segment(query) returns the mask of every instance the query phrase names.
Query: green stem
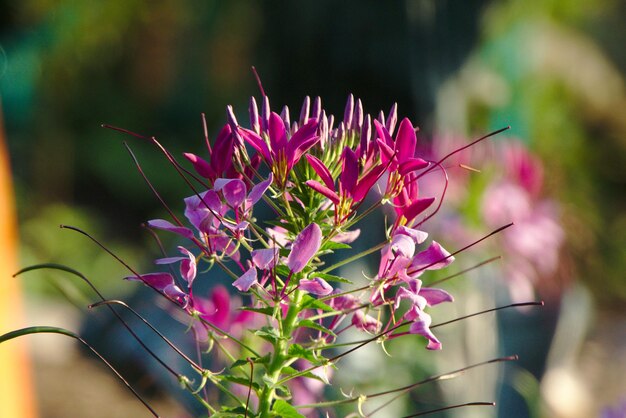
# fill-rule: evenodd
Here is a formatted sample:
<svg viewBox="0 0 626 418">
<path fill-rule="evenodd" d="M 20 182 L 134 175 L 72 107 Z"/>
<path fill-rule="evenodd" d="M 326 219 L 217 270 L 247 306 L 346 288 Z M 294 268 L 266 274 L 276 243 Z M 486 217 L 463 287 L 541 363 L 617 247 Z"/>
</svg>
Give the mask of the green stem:
<svg viewBox="0 0 626 418">
<path fill-rule="evenodd" d="M 288 353 L 291 335 L 301 309 L 302 292 L 296 290 L 294 297 L 287 314 L 280 328 L 280 337 L 274 344 L 273 357 L 267 369 L 267 375 L 271 384 L 266 383 L 262 391 L 260 396 L 258 413 L 260 418 L 268 418 L 270 413 L 271 407 L 275 397 L 275 389 L 282 373 L 283 368 L 292 363 Z"/>
<path fill-rule="evenodd" d="M 377 251 L 384 247 L 388 243 L 385 241 L 376 246 L 355 255 L 344 259 L 337 263 L 332 265 L 321 271 L 321 273 L 328 273 L 342 266 L 350 263 L 361 258 Z"/>
</svg>

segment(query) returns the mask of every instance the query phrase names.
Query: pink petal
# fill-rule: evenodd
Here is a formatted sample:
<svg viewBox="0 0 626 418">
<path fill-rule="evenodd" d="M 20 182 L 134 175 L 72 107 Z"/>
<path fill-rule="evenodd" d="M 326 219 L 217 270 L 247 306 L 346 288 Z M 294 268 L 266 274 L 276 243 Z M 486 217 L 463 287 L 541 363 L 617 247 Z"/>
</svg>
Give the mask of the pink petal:
<svg viewBox="0 0 626 418">
<path fill-rule="evenodd" d="M 374 318 L 369 315 L 364 314 L 361 310 L 357 310 L 353 315 L 352 320 L 352 324 L 358 328 L 364 331 L 374 334 L 378 332 L 381 326 L 381 322 Z"/>
<path fill-rule="evenodd" d="M 433 241 L 427 249 L 419 253 L 414 257 L 409 270 L 409 274 L 412 274 L 420 272 L 424 270 L 437 270 L 445 267 L 454 261 L 454 257 L 439 244 L 437 242 Z"/>
<path fill-rule="evenodd" d="M 316 277 L 311 280 L 303 279 L 299 281 L 299 289 L 319 296 L 323 296 L 332 293 L 333 289 L 326 281 L 318 277 Z"/>
<path fill-rule="evenodd" d="M 296 238 L 292 246 L 292 248 L 287 260 L 287 265 L 294 274 L 303 270 L 309 262 L 316 254 L 320 247 L 322 238 L 322 232 L 318 224 L 312 223 L 305 228 Z"/>
<path fill-rule="evenodd" d="M 254 250 L 251 252 L 251 256 L 253 264 L 259 269 L 266 270 L 273 266 L 277 263 L 278 255 L 278 248 L 274 248 Z"/>
<path fill-rule="evenodd" d="M 412 220 L 418 215 L 431 206 L 435 199 L 433 196 L 429 198 L 423 198 L 411 203 L 408 207 L 405 207 L 402 213 L 408 221 Z"/>
<path fill-rule="evenodd" d="M 304 183 L 330 200 L 335 204 L 339 204 L 340 199 L 336 192 L 314 180 L 309 180 Z"/>
<path fill-rule="evenodd" d="M 245 292 L 249 290 L 257 281 L 257 272 L 255 267 L 252 267 L 248 270 L 234 282 L 231 284 L 235 287 L 240 291 Z"/>
<path fill-rule="evenodd" d="M 378 165 L 370 170 L 358 183 L 353 191 L 352 196 L 355 202 L 359 202 L 363 200 L 366 196 L 369 191 L 387 168 L 383 165 Z"/>
<path fill-rule="evenodd" d="M 214 178 L 215 174 L 209 163 L 200 157 L 194 154 L 190 153 L 184 153 L 183 155 L 187 160 L 191 162 L 193 166 L 197 173 L 203 177 L 208 178 Z"/>
<path fill-rule="evenodd" d="M 148 286 L 162 293 L 172 300 L 184 307 L 186 306 L 188 300 L 187 296 L 175 283 L 171 274 L 167 273 L 149 273 L 138 276 L 140 277 L 134 276 L 125 277 L 125 280 L 134 281 L 141 281 Z"/>
<path fill-rule="evenodd" d="M 227 123 L 218 134 L 211 154 L 211 166 L 217 177 L 232 164 L 232 155 L 234 148 L 232 130 L 230 126 Z"/>
<path fill-rule="evenodd" d="M 402 175 L 408 174 L 410 172 L 414 171 L 419 170 L 428 166 L 430 163 L 420 158 L 410 158 L 400 164 L 399 169 L 399 173 Z"/>
<path fill-rule="evenodd" d="M 280 150 L 284 150 L 287 145 L 287 135 L 284 123 L 282 119 L 279 115 L 274 112 L 271 112 L 269 120 L 269 127 L 268 127 L 270 143 L 271 151 L 275 159 L 276 157 L 276 153 Z"/>
<path fill-rule="evenodd" d="M 250 208 L 261 199 L 263 195 L 267 190 L 273 181 L 273 176 L 270 172 L 268 179 L 265 180 L 255 185 L 251 190 L 246 200 L 246 211 Z"/>
<path fill-rule="evenodd" d="M 180 267 L 180 271 L 182 276 L 187 282 L 190 289 L 197 273 L 197 268 L 196 259 L 194 255 L 188 250 L 182 246 L 178 246 L 179 251 L 187 257 L 182 260 Z"/>
<path fill-rule="evenodd" d="M 416 134 L 413 126 L 408 118 L 404 118 L 399 125 L 395 143 L 395 149 L 397 153 L 397 159 L 399 162 L 403 162 L 414 156 L 416 144 Z"/>
<path fill-rule="evenodd" d="M 332 242 L 343 243 L 349 244 L 350 243 L 354 242 L 360 235 L 361 229 L 357 229 L 352 231 L 347 231 L 341 232 L 335 235 L 331 240 Z"/>
<path fill-rule="evenodd" d="M 222 191 L 223 194 L 226 201 L 231 208 L 238 208 L 244 201 L 246 197 L 247 191 L 245 184 L 242 180 L 238 179 L 217 179 L 214 184 L 214 191 Z"/>
<path fill-rule="evenodd" d="M 421 311 L 420 318 L 418 321 L 412 323 L 409 329 L 409 333 L 422 335 L 428 339 L 428 344 L 426 348 L 430 350 L 440 350 L 442 346 L 441 342 L 437 339 L 430 329 L 431 320 L 431 316 Z"/>
<path fill-rule="evenodd" d="M 151 220 L 146 223 L 149 227 L 163 230 L 175 233 L 184 237 L 191 239 L 193 238 L 193 232 L 189 229 L 185 227 L 177 226 L 165 220 L 159 219 L 154 219 L 156 220 Z"/>
<path fill-rule="evenodd" d="M 262 155 L 266 162 L 272 162 L 272 157 L 270 151 L 267 144 L 259 135 L 252 131 L 240 127 L 236 130 L 243 138 L 246 142 L 252 146 L 258 153 Z"/>
<path fill-rule="evenodd" d="M 316 173 L 322 180 L 328 189 L 334 189 L 334 181 L 330 172 L 326 166 L 317 158 L 307 153 L 306 158 L 307 160 Z"/>
<path fill-rule="evenodd" d="M 349 147 L 345 147 L 343 152 L 342 165 L 342 170 L 340 178 L 341 191 L 351 194 L 355 188 L 358 180 L 359 170 L 357 156 Z"/>
<path fill-rule="evenodd" d="M 317 129 L 319 124 L 317 119 L 311 119 L 294 133 L 287 145 L 286 153 L 288 160 L 288 168 L 290 169 L 293 165 L 297 163 L 303 154 L 320 140 L 320 137 L 316 135 Z"/>
<path fill-rule="evenodd" d="M 425 241 L 428 237 L 428 233 L 412 228 L 401 225 L 396 229 L 395 234 L 401 234 L 409 236 L 414 240 L 415 244 L 419 245 Z"/>
<path fill-rule="evenodd" d="M 428 306 L 433 306 L 443 302 L 453 302 L 454 300 L 453 296 L 447 292 L 441 289 L 431 288 L 420 288 L 419 295 L 425 298 L 427 302 Z"/>
</svg>

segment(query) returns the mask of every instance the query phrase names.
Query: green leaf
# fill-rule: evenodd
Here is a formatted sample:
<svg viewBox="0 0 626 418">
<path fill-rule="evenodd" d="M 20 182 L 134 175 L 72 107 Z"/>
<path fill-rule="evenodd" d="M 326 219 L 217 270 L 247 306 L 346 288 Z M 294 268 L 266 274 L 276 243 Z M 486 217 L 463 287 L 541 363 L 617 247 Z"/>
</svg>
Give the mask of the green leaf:
<svg viewBox="0 0 626 418">
<path fill-rule="evenodd" d="M 222 406 L 222 410 L 211 415 L 212 418 L 240 418 L 246 416 L 249 418 L 254 418 L 258 416 L 251 411 L 247 411 L 244 407 L 239 406 L 235 407 L 230 407 Z"/>
<path fill-rule="evenodd" d="M 56 327 L 44 326 L 36 326 L 34 327 L 30 327 L 17 330 L 6 333 L 0 336 L 0 343 L 19 337 L 26 335 L 32 334 L 43 333 L 53 333 L 65 335 L 71 337 L 78 339 L 79 337 L 74 333 L 65 329 Z"/>
<path fill-rule="evenodd" d="M 338 282 L 348 284 L 353 284 L 353 282 L 349 280 L 342 277 L 320 272 L 321 273 L 313 273 L 312 275 L 323 279 L 328 282 Z"/>
<path fill-rule="evenodd" d="M 279 276 L 284 277 L 288 277 L 290 272 L 289 268 L 285 265 L 281 264 L 282 265 L 278 265 L 275 267 L 275 271 Z"/>
<path fill-rule="evenodd" d="M 305 348 L 299 344 L 295 343 L 290 345 L 288 351 L 288 356 L 295 357 L 305 359 L 312 363 L 314 365 L 320 365 L 324 363 L 326 359 L 319 359 L 315 357 L 312 351 Z"/>
<path fill-rule="evenodd" d="M 249 378 L 242 377 L 226 374 L 222 374 L 217 376 L 222 380 L 237 384 L 246 387 L 252 386 L 252 389 L 257 393 L 260 389 L 260 385 L 255 382 L 250 382 Z"/>
<path fill-rule="evenodd" d="M 268 316 L 272 316 L 274 312 L 274 308 L 270 307 L 260 308 L 245 307 L 241 307 L 240 310 L 244 311 L 248 311 L 257 313 Z"/>
<path fill-rule="evenodd" d="M 306 319 L 298 322 L 297 326 L 300 327 L 305 327 L 314 329 L 333 336 L 336 336 L 334 332 L 327 328 L 321 325 L 317 322 Z"/>
<path fill-rule="evenodd" d="M 325 303 L 314 298 L 309 295 L 304 295 L 303 299 L 302 308 L 305 309 L 319 309 L 328 312 L 332 312 L 335 310 Z"/>
<path fill-rule="evenodd" d="M 269 362 L 270 356 L 269 352 L 268 354 L 262 357 L 251 357 L 250 359 L 253 363 L 258 364 L 262 364 L 267 365 Z M 235 368 L 243 366 L 249 365 L 249 362 L 245 359 L 241 359 L 236 361 L 232 364 L 230 368 Z"/>
<path fill-rule="evenodd" d="M 289 379 L 291 375 L 296 375 L 297 373 L 297 377 L 301 377 L 315 379 L 325 383 L 320 377 L 310 372 L 304 373 L 306 374 L 301 374 L 301 372 L 291 367 L 287 366 L 288 367 L 283 367 L 282 372 L 284 375 L 283 381 L 285 379 Z"/>
<path fill-rule="evenodd" d="M 349 245 L 344 243 L 340 243 L 331 241 L 327 241 L 324 245 L 322 245 L 320 250 L 323 251 L 327 250 L 348 249 L 353 248 Z"/>
<path fill-rule="evenodd" d="M 253 332 L 256 335 L 260 337 L 273 344 L 277 342 L 277 341 L 281 339 L 286 339 L 283 337 L 281 337 L 277 329 L 272 327 L 262 327 L 262 328 Z"/>
<path fill-rule="evenodd" d="M 304 415 L 300 414 L 296 409 L 285 401 L 280 399 L 273 403 L 272 411 L 275 417 L 288 418 L 305 418 Z"/>
</svg>

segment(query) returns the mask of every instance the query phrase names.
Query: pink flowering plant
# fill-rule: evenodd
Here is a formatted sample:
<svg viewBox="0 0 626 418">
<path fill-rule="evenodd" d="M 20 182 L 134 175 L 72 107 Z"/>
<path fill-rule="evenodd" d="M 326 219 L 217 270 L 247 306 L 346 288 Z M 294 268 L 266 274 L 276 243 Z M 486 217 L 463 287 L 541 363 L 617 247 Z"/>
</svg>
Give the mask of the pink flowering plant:
<svg viewBox="0 0 626 418">
<path fill-rule="evenodd" d="M 378 343 L 385 349 L 385 342 L 399 338 L 412 339 L 417 347 L 440 351 L 444 346 L 434 329 L 463 318 L 432 324 L 437 305 L 454 302 L 453 295 L 435 285 L 427 272 L 448 268 L 455 255 L 485 238 L 461 243 L 451 254 L 425 232 L 442 204 L 448 181 L 443 162 L 457 151 L 437 160 L 417 154 L 416 126 L 407 118 L 398 122 L 396 106 L 374 118 L 364 112 L 361 102 L 350 96 L 341 122 L 323 110 L 320 99 L 306 98 L 298 117 L 292 120 L 287 106 L 279 113 L 272 111 L 268 97 L 264 93 L 259 105 L 250 99 L 248 126 L 239 123 L 231 106 L 227 110 L 227 121 L 213 142 L 206 135 L 206 150 L 199 155 L 186 152 L 180 162 L 154 139 L 117 128 L 112 128 L 154 143 L 189 187 L 182 210 L 171 209 L 144 174 L 147 183 L 167 209 L 167 219 L 152 219 L 144 225 L 157 235 L 173 234 L 181 244 L 168 255 L 156 259 L 156 271 L 140 272 L 129 266 L 128 281 L 138 282 L 156 291 L 167 303 L 165 308 L 187 325 L 187 331 L 200 349 L 212 352 L 211 369 L 202 365 L 202 357 L 185 353 L 151 325 L 148 317 L 141 319 L 193 369 L 193 375 L 182 374 L 150 350 L 128 325 L 128 330 L 146 350 L 160 362 L 200 404 L 208 417 L 277 417 L 334 416 L 333 407 L 353 403 L 355 415 L 371 416 L 380 409 L 368 410 L 368 399 L 405 394 L 418 386 L 450 375 L 435 376 L 403 387 L 392 387 L 377 393 L 323 392 L 333 381 L 333 374 L 342 373 L 341 359 L 367 344 Z M 385 240 L 359 253 L 349 252 L 352 243 L 363 238 L 358 228 L 382 212 L 388 219 L 373 225 L 384 233 Z M 378 266 L 374 277 L 343 277 L 341 267 L 363 258 L 375 259 Z M 29 333 L 43 332 L 62 333 L 89 344 L 76 334 L 60 328 L 32 327 L 2 335 L 0 342 Z M 439 194 L 431 196 L 420 193 L 420 181 L 435 172 L 442 173 Z M 101 300 L 91 306 L 107 306 L 123 321 L 117 310 L 133 309 L 122 301 L 108 300 L 98 293 Z M 198 290 L 200 282 L 211 282 L 217 274 L 229 276 L 230 286 L 213 284 L 208 292 Z M 446 406 L 437 410 L 467 406 L 493 405 L 491 400 Z M 120 376 L 155 417 L 159 414 Z M 349 329 L 363 335 L 355 341 L 343 339 Z M 54 265 L 40 265 L 67 271 L 87 279 L 70 268 Z M 515 359 L 512 355 L 465 367 Z M 272 216 L 258 219 L 259 213 L 269 212 Z M 511 226 L 505 223 L 492 233 Z"/>
</svg>

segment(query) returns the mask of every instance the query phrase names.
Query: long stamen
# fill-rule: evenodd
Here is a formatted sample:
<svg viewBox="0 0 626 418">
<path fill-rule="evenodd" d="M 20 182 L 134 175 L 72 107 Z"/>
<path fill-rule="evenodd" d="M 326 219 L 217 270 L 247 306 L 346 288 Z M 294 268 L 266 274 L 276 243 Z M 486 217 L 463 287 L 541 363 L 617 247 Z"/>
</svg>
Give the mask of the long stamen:
<svg viewBox="0 0 626 418">
<path fill-rule="evenodd" d="M 35 326 L 13 331 L 0 336 L 0 343 L 18 337 L 31 334 L 46 333 L 61 334 L 75 339 L 85 346 L 101 360 L 133 394 L 152 414 L 155 417 L 159 418 L 159 415 L 147 402 L 113 366 L 93 347 L 77 334 L 62 328 L 43 326 Z"/>
</svg>

